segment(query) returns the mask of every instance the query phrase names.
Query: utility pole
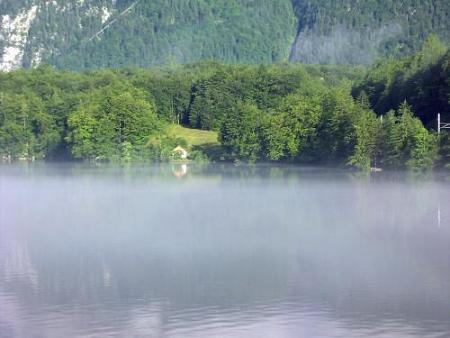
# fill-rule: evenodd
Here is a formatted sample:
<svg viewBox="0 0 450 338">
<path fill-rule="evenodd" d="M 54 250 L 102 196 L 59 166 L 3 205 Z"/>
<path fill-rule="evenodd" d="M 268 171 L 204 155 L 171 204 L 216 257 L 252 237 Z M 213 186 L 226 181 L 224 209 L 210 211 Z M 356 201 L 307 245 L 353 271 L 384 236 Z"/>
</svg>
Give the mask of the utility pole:
<svg viewBox="0 0 450 338">
<path fill-rule="evenodd" d="M 438 134 L 440 134 L 441 123 L 440 120 L 440 113 L 438 113 L 437 118 L 438 130 Z"/>
<path fill-rule="evenodd" d="M 449 129 L 450 131 L 450 122 L 442 122 L 441 119 L 441 115 L 439 112 L 437 115 L 437 124 L 438 134 L 441 134 L 441 130 L 445 129 Z"/>
</svg>

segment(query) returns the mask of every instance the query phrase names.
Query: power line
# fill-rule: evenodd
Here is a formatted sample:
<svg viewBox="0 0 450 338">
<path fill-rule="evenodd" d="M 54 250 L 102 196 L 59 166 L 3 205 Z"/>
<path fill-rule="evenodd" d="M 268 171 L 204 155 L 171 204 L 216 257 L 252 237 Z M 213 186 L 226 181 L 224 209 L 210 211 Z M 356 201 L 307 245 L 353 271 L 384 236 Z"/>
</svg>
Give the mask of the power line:
<svg viewBox="0 0 450 338">
<path fill-rule="evenodd" d="M 77 44 L 72 46 L 73 47 L 69 47 L 66 53 L 57 52 L 56 55 L 59 56 L 67 57 L 69 56 L 78 49 L 82 47 L 85 44 L 92 41 L 93 40 L 98 37 L 110 27 L 114 24 L 122 17 L 130 12 L 141 0 L 137 0 L 134 2 L 124 10 L 121 13 L 111 20 L 98 31 L 89 38 L 84 40 L 83 40 Z"/>
<path fill-rule="evenodd" d="M 99 36 L 117 21 L 123 16 L 130 12 L 141 0 L 138 0 L 128 7 L 112 20 L 108 23 L 102 28 L 87 40 L 88 43 Z"/>
</svg>

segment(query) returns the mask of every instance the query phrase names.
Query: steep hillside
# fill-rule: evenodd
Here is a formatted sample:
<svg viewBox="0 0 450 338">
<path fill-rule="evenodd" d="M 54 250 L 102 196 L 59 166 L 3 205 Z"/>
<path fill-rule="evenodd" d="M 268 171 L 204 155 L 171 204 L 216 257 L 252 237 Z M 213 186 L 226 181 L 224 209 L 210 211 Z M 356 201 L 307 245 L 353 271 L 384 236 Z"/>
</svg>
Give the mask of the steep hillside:
<svg viewBox="0 0 450 338">
<path fill-rule="evenodd" d="M 314 0 L 2 0 L 0 4 L 0 70 L 9 70 L 23 67 L 28 68 L 44 62 L 58 67 L 78 70 L 106 67 L 119 67 L 132 65 L 144 67 L 166 63 L 185 63 L 205 59 L 213 59 L 229 63 L 270 63 L 290 60 L 312 63 L 367 64 L 381 56 L 410 54 L 415 51 L 429 33 L 434 32 L 444 41 L 450 41 L 450 3 L 442 0 L 405 0 L 401 1 L 363 0 L 342 0 L 336 1 Z"/>
<path fill-rule="evenodd" d="M 118 0 L 93 0 L 23 1 L 23 6 L 17 6 L 17 0 L 9 0 L 0 7 L 2 15 L 2 40 L 0 47 L 2 58 L 2 68 L 7 70 L 19 66 L 27 67 L 44 61 L 60 67 L 79 69 L 132 65 L 143 66 L 172 62 L 184 63 L 201 59 L 216 59 L 231 62 L 275 62 L 287 59 L 290 51 L 290 46 L 294 39 L 296 22 L 290 0 L 275 1 L 271 0 L 250 1 L 246 0 L 142 0 L 138 1 Z"/>
<path fill-rule="evenodd" d="M 436 0 L 338 0 L 334 1 L 322 0 L 292 0 L 299 21 L 297 36 L 291 52 L 291 60 L 300 61 L 307 63 L 369 64 L 379 57 L 392 56 L 402 56 L 411 54 L 418 50 L 426 37 L 433 32 L 446 42 L 450 42 L 450 1 Z"/>
</svg>

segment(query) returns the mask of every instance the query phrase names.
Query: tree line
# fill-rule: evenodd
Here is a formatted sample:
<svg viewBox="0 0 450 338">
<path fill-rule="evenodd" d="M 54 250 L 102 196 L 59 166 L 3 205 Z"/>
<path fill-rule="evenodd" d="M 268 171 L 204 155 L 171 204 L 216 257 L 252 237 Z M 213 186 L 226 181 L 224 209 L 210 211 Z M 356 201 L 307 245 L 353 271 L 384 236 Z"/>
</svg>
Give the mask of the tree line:
<svg viewBox="0 0 450 338">
<path fill-rule="evenodd" d="M 444 47 L 434 48 L 424 47 L 417 55 L 395 61 L 402 66 L 391 67 L 393 60 L 387 59 L 376 64 L 372 68 L 291 64 L 267 65 L 231 65 L 209 62 L 144 69 L 135 68 L 109 69 L 81 73 L 57 70 L 48 66 L 0 74 L 0 156 L 10 158 L 64 159 L 125 161 L 138 160 L 159 160 L 168 158 L 173 147 L 186 142 L 167 132 L 169 125 L 177 123 L 193 128 L 218 131 L 222 149 L 221 157 L 231 160 L 250 161 L 278 161 L 349 166 L 367 170 L 371 167 L 425 169 L 449 164 L 449 136 L 438 137 L 434 131 L 424 127 L 433 125 L 433 113 L 441 112 L 448 119 L 449 97 L 448 51 Z M 436 41 L 431 40 L 426 43 L 433 45 Z"/>
</svg>

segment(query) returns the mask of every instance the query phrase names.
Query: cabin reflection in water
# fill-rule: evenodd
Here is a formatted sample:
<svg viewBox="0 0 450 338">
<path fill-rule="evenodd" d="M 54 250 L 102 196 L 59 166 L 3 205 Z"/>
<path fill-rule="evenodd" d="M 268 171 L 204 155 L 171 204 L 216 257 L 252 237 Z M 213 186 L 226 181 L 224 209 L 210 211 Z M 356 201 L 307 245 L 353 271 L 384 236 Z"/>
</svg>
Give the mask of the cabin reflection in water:
<svg viewBox="0 0 450 338">
<path fill-rule="evenodd" d="M 178 178 L 182 178 L 182 177 L 186 176 L 186 175 L 188 171 L 188 165 L 186 164 L 180 164 L 178 165 L 173 165 L 172 168 L 172 172 L 174 176 Z"/>
</svg>

